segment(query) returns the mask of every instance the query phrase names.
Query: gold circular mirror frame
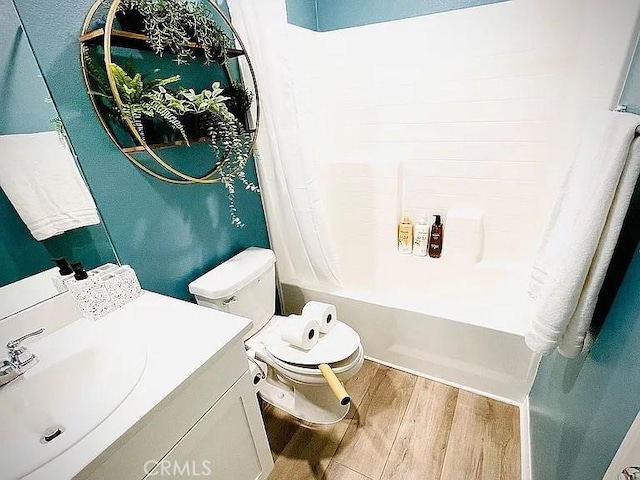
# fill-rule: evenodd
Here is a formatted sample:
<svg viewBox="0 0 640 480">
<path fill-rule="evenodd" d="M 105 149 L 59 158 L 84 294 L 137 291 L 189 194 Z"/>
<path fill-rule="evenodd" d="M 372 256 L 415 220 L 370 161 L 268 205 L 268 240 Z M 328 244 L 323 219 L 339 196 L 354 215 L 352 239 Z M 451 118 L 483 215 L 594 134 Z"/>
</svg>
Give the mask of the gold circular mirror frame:
<svg viewBox="0 0 640 480">
<path fill-rule="evenodd" d="M 104 61 L 107 78 L 117 107 L 121 116 L 134 139 L 159 165 L 178 178 L 171 178 L 157 172 L 144 165 L 122 147 L 105 121 L 93 94 L 89 93 L 91 102 L 98 118 L 109 137 L 120 150 L 134 165 L 148 174 L 160 180 L 175 184 L 209 184 L 221 182 L 220 172 L 225 160 L 221 161 L 212 171 L 200 177 L 195 177 L 181 172 L 164 161 L 144 140 L 130 119 L 124 112 L 124 106 L 116 86 L 115 80 L 109 66 L 112 62 L 111 53 L 111 44 L 113 24 L 116 12 L 122 0 L 113 0 L 108 11 L 104 28 Z M 256 108 L 255 128 L 252 132 L 252 137 L 248 156 L 253 151 L 257 138 L 260 120 L 260 108 L 258 88 L 255 73 L 247 51 L 240 37 L 230 21 L 213 0 L 207 0 L 210 5 L 220 16 L 232 32 L 244 54 L 250 72 L 253 85 L 254 97 Z M 81 36 L 85 36 L 89 31 L 93 19 L 98 8 L 108 0 L 97 0 L 92 6 L 87 15 L 83 24 Z M 88 93 L 91 87 L 86 61 L 85 50 L 81 41 L 80 56 L 83 76 Z M 226 176 L 233 177 L 243 169 L 246 163 L 242 163 Z M 232 78 L 228 66 L 224 65 L 228 78 Z"/>
</svg>

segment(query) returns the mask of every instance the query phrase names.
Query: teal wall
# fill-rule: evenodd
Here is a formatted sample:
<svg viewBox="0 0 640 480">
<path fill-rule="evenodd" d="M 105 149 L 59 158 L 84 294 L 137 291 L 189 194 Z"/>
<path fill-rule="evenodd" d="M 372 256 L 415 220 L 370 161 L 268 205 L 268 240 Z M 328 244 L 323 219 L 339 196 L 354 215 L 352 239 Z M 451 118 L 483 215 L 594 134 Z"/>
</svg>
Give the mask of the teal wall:
<svg viewBox="0 0 640 480">
<path fill-rule="evenodd" d="M 289 23 L 317 31 L 328 31 L 383 22 L 479 6 L 501 2 L 507 0 L 413 0 L 409 1 L 365 0 L 286 0 L 288 19 Z"/>
<path fill-rule="evenodd" d="M 317 0 L 286 0 L 287 18 L 289 23 L 295 25 L 316 31 L 320 30 L 317 14 Z"/>
<path fill-rule="evenodd" d="M 26 0 L 16 0 L 17 7 L 39 64 L 83 169 L 121 262 L 132 265 L 136 271 L 144 288 L 183 299 L 191 299 L 186 287 L 190 281 L 249 246 L 269 246 L 260 197 L 241 188 L 237 188 L 238 213 L 246 225 L 242 230 L 234 227 L 230 221 L 226 191 L 221 185 L 174 185 L 157 180 L 132 165 L 110 140 L 96 117 L 85 89 L 80 70 L 78 37 L 85 16 L 94 0 L 62 0 L 54 2 Z M 180 147 L 169 153 L 183 164 L 199 164 L 209 152 L 206 148 Z M 248 177 L 255 180 L 255 171 L 252 164 L 248 169 Z M 171 58 L 166 58 L 167 65 L 171 65 Z"/>
<path fill-rule="evenodd" d="M 0 5 L 0 78 L 0 135 L 49 131 L 53 130 L 52 120 L 57 116 L 54 106 L 49 100 L 49 94 L 30 49 L 28 42 L 23 33 L 11 2 L 7 0 L 1 0 Z"/>
<path fill-rule="evenodd" d="M 23 33 L 10 0 L 0 0 L 0 135 L 41 132 L 54 130 L 52 122 L 57 114 L 30 48 L 27 39 Z M 114 261 L 114 255 L 103 227 L 99 225 L 77 229 L 40 242 L 36 241 L 18 215 L 2 190 L 0 192 L 0 287 L 52 267 L 51 257 L 63 256 L 75 261 L 82 261 L 88 268 Z"/>
<path fill-rule="evenodd" d="M 640 186 L 637 186 L 600 298 L 593 322 L 601 329 L 592 350 L 586 358 L 566 359 L 556 353 L 543 358 L 530 396 L 530 408 L 533 480 L 601 480 L 640 407 L 640 227 Z M 640 113 L 640 50 L 633 61 L 621 102 L 628 103 L 636 113 Z"/>
</svg>

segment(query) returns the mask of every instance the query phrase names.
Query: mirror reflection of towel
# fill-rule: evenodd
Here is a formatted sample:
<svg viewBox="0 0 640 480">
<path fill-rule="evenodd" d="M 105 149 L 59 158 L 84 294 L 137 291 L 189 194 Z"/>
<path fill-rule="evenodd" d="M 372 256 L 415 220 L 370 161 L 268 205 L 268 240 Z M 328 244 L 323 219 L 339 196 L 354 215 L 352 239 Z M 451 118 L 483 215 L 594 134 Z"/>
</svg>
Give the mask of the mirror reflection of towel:
<svg viewBox="0 0 640 480">
<path fill-rule="evenodd" d="M 99 223 L 99 219 L 94 201 L 80 174 L 72 154 L 65 142 L 56 132 L 44 132 L 40 133 L 9 135 L 0 136 L 0 185 L 16 210 L 36 240 L 42 240 L 62 233 L 68 230 Z"/>
</svg>

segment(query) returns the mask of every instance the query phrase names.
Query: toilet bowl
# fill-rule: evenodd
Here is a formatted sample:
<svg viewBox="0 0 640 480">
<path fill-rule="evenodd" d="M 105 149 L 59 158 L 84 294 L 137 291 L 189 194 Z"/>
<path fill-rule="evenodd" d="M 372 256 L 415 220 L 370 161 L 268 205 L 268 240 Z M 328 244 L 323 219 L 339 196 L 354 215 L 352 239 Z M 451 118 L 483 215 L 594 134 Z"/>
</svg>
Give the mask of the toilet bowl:
<svg viewBox="0 0 640 480">
<path fill-rule="evenodd" d="M 317 344 L 307 351 L 291 346 L 280 337 L 286 319 L 275 314 L 275 255 L 271 250 L 251 247 L 230 259 L 189 284 L 189 290 L 195 297 L 198 304 L 251 319 L 253 323 L 252 329 L 244 336 L 250 368 L 255 373 L 254 382 L 257 392 L 263 400 L 306 422 L 318 424 L 329 424 L 338 422 L 348 414 L 350 403 L 348 397 L 337 398 L 319 367 L 322 363 L 328 365 L 339 380 L 344 382 L 359 372 L 364 360 L 364 353 L 358 334 L 346 324 L 338 321 L 328 333 L 321 334 Z"/>
</svg>

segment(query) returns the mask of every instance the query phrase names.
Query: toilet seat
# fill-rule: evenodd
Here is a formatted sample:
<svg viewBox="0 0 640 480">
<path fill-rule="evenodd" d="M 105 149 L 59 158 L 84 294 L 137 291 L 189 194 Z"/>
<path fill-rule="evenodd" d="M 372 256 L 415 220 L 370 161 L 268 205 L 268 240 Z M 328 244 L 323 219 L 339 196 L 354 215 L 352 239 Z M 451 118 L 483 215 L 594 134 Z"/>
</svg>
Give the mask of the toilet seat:
<svg viewBox="0 0 640 480">
<path fill-rule="evenodd" d="M 256 390 L 264 401 L 310 424 L 334 424 L 344 418 L 349 411 L 350 404 L 344 405 L 336 399 L 335 395 L 319 369 L 316 365 L 298 365 L 286 363 L 270 354 L 264 344 L 259 344 L 252 352 L 255 356 L 255 361 L 262 365 L 267 373 L 266 378 L 258 383 Z M 331 364 L 335 374 L 341 382 L 345 382 L 354 376 L 360 369 L 364 361 L 364 352 L 361 344 L 354 353 L 342 361 Z"/>
<path fill-rule="evenodd" d="M 361 344 L 359 335 L 347 325 L 341 322 L 337 321 L 334 327 L 326 334 L 321 333 L 317 344 L 311 349 L 306 351 L 293 346 L 281 338 L 280 330 L 281 320 L 278 325 L 262 338 L 262 342 L 270 354 L 279 360 L 288 364 L 303 366 L 308 365 L 330 364 L 340 362 L 346 359 L 357 351 Z"/>
<path fill-rule="evenodd" d="M 322 384 L 326 384 L 326 380 L 319 369 L 317 365 L 301 365 L 291 364 L 278 359 L 274 356 L 265 348 L 261 350 L 256 351 L 256 357 L 275 368 L 279 374 L 294 382 L 312 385 Z M 360 368 L 364 359 L 364 350 L 360 344 L 356 351 L 346 359 L 336 363 L 331 363 L 330 366 L 339 379 L 345 374 L 350 376 L 351 372 L 354 368 Z"/>
<path fill-rule="evenodd" d="M 245 342 L 248 348 L 255 352 L 256 358 L 272 366 L 278 373 L 295 382 L 307 384 L 327 384 L 317 365 L 327 363 L 334 371 L 338 377 L 350 376 L 352 370 L 361 366 L 364 358 L 364 354 L 359 335 L 347 325 L 341 322 L 337 322 L 333 329 L 326 334 L 321 334 L 319 341 L 311 350 L 305 351 L 292 346 L 281 339 L 281 327 L 286 318 L 279 316 L 274 316 L 266 326 Z"/>
<path fill-rule="evenodd" d="M 256 384 L 256 390 L 263 400 L 304 421 L 314 424 L 333 424 L 345 417 L 349 410 L 349 405 L 342 405 L 336 398 L 319 368 L 319 363 L 327 363 L 341 382 L 345 382 L 359 371 L 364 361 L 364 351 L 358 334 L 345 324 L 337 322 L 333 329 L 320 337 L 318 344 L 308 351 L 298 349 L 281 340 L 281 329 L 286 318 L 274 315 L 265 326 L 245 341 L 249 356 L 263 366 L 266 378 Z"/>
</svg>

